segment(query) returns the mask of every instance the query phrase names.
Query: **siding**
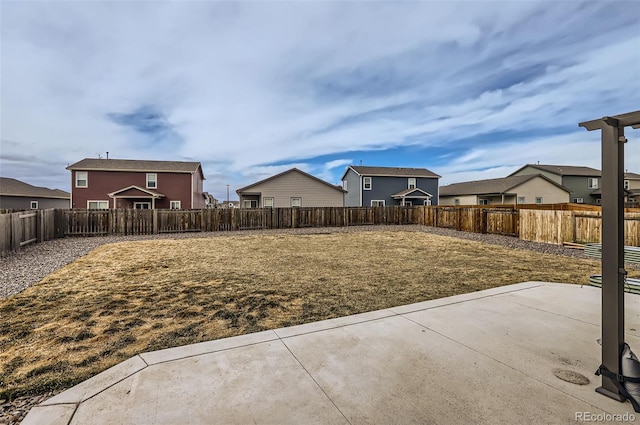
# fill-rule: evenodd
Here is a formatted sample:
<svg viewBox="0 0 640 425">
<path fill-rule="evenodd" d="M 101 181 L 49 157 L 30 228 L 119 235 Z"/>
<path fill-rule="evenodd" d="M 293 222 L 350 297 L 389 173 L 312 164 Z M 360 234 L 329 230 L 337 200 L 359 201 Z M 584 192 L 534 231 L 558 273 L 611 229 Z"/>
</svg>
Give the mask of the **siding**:
<svg viewBox="0 0 640 425">
<path fill-rule="evenodd" d="M 521 184 L 509 191 L 512 192 L 516 192 L 518 197 L 525 197 L 525 203 L 531 204 L 535 203 L 535 197 L 543 197 L 542 203 L 565 203 L 570 201 L 569 197 L 569 193 L 541 178 L 535 178 Z"/>
<path fill-rule="evenodd" d="M 291 207 L 291 197 L 298 197 L 302 198 L 302 207 L 340 207 L 344 206 L 344 197 L 342 191 L 331 187 L 296 171 L 293 171 L 247 189 L 246 193 L 261 193 L 258 207 L 263 207 L 263 201 L 265 197 L 274 197 L 274 207 Z M 243 196 L 241 192 L 242 199 L 248 199 L 253 198 L 250 196 Z"/>
<path fill-rule="evenodd" d="M 570 196 L 571 200 L 574 198 L 583 198 L 585 203 L 595 204 L 595 200 L 590 193 L 597 189 L 589 189 L 588 184 L 589 177 L 579 176 L 564 176 L 562 185 L 571 190 L 571 194 Z M 602 182 L 600 177 L 597 178 L 600 186 Z"/>
<path fill-rule="evenodd" d="M 26 210 L 30 209 L 30 205 L 31 201 L 38 201 L 38 209 L 52 209 L 50 208 L 68 209 L 70 204 L 69 199 L 59 199 L 53 198 L 33 197 L 11 196 L 0 196 L 0 209 L 11 209 Z"/>
<path fill-rule="evenodd" d="M 113 206 L 113 199 L 108 194 L 132 185 L 146 188 L 146 172 L 138 172 L 96 171 L 92 170 L 88 172 L 88 188 L 75 188 L 75 171 L 72 171 L 72 208 L 87 208 L 87 200 L 108 200 L 111 209 Z M 161 173 L 157 172 L 157 188 L 152 190 L 165 196 L 156 201 L 156 208 L 170 208 L 170 201 L 181 201 L 182 208 L 191 208 L 191 181 L 192 175 L 188 173 Z M 118 207 L 131 207 L 129 200 L 118 199 Z"/>
<path fill-rule="evenodd" d="M 360 184 L 360 176 L 351 169 L 348 170 L 343 180 L 347 182 L 347 192 L 344 198 L 345 206 L 361 206 L 360 201 L 360 195 L 361 191 Z"/>
<path fill-rule="evenodd" d="M 476 195 L 463 195 L 461 196 L 441 196 L 439 200 L 441 206 L 455 205 L 455 199 L 460 199 L 460 205 L 478 205 L 478 200 Z"/>
<path fill-rule="evenodd" d="M 392 199 L 392 195 L 408 188 L 408 177 L 377 176 L 372 176 L 372 190 L 363 190 L 363 202 L 362 206 L 371 206 L 371 200 L 384 200 L 387 206 L 401 205 L 401 200 Z M 438 178 L 416 178 L 416 187 L 432 195 L 432 205 L 438 205 L 438 201 L 437 197 L 438 191 Z"/>
</svg>

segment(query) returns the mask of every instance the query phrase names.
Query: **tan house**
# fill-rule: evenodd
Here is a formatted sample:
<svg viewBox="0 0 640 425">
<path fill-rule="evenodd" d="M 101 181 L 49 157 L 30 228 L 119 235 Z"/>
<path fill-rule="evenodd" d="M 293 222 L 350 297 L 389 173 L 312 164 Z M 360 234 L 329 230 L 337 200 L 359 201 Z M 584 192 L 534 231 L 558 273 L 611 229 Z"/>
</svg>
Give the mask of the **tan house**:
<svg viewBox="0 0 640 425">
<path fill-rule="evenodd" d="M 599 204 L 601 197 L 601 171 L 593 168 L 581 166 L 559 165 L 527 164 L 508 176 L 533 175 L 540 174 L 561 185 L 571 191 L 570 201 L 576 203 Z"/>
<path fill-rule="evenodd" d="M 571 191 L 545 176 L 539 175 L 526 175 L 457 183 L 440 187 L 439 201 L 441 205 L 484 205 L 507 204 L 537 204 L 564 203 L 569 202 Z"/>
<path fill-rule="evenodd" d="M 624 188 L 626 192 L 628 202 L 632 202 L 636 204 L 640 204 L 640 174 L 625 172 L 624 175 Z"/>
<path fill-rule="evenodd" d="M 344 191 L 342 187 L 331 184 L 296 168 L 294 168 L 236 190 L 240 200 L 240 208 L 289 207 L 342 207 L 344 203 Z"/>
</svg>

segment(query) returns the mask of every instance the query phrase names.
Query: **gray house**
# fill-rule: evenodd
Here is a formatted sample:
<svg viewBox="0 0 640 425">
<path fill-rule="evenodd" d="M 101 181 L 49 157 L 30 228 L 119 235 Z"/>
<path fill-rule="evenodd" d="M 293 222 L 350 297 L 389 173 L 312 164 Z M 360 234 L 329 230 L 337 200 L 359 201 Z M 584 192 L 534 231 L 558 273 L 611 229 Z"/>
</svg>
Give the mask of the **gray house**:
<svg viewBox="0 0 640 425">
<path fill-rule="evenodd" d="M 70 208 L 70 193 L 57 189 L 50 189 L 42 187 L 37 187 L 12 178 L 0 177 L 0 209 L 15 209 L 19 210 L 59 208 L 66 209 Z"/>
<path fill-rule="evenodd" d="M 570 202 L 576 203 L 599 204 L 601 199 L 600 183 L 601 177 L 601 171 L 590 167 L 558 165 L 527 164 L 508 176 L 516 176 L 536 174 L 540 174 L 546 177 L 571 191 Z"/>
<path fill-rule="evenodd" d="M 360 166 L 349 166 L 342 177 L 343 189 L 347 192 L 345 196 L 345 206 L 383 206 L 406 205 L 438 205 L 438 184 L 440 176 L 424 168 L 407 168 Z"/>
</svg>

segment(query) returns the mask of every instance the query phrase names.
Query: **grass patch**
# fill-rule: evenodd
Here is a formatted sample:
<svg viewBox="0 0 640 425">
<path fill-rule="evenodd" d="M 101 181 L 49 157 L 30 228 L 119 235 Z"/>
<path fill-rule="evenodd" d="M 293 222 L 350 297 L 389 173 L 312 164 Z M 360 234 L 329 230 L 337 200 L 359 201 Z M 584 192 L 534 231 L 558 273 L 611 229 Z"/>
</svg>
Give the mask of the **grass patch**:
<svg viewBox="0 0 640 425">
<path fill-rule="evenodd" d="M 548 255 L 417 232 L 380 231 L 307 235 L 232 236 L 219 238 L 128 242 L 105 245 L 59 270 L 23 292 L 0 302 L 0 319 L 3 325 L 0 335 L 0 398 L 65 388 L 90 377 L 137 353 L 321 320 L 532 280 L 588 284 L 588 274 L 599 273 L 599 262 Z"/>
</svg>

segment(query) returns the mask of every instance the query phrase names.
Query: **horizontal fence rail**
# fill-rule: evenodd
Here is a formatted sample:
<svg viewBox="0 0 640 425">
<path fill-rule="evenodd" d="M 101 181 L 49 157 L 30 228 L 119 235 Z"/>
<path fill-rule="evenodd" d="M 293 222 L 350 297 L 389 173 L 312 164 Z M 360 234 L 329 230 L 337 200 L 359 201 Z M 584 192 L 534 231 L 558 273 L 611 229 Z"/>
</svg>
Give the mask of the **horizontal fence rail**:
<svg viewBox="0 0 640 425">
<path fill-rule="evenodd" d="M 364 207 L 314 207 L 239 209 L 159 210 L 114 209 L 109 210 L 59 209 L 24 211 L 0 214 L 0 256 L 15 251 L 28 244 L 66 237 L 80 236 L 129 235 L 147 235 L 167 233 L 202 232 L 219 232 L 245 230 L 286 229 L 312 227 L 334 227 L 376 225 L 405 225 L 414 224 L 455 229 L 460 231 L 514 236 L 524 240 L 556 244 L 567 242 L 599 243 L 601 235 L 601 213 L 598 207 L 560 205 L 552 209 L 541 209 L 537 206 L 501 206 L 410 206 Z M 640 212 L 625 212 L 625 244 L 629 246 L 640 246 Z"/>
</svg>

